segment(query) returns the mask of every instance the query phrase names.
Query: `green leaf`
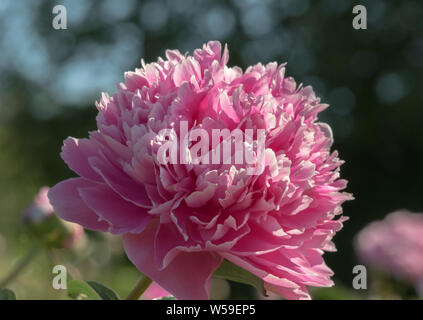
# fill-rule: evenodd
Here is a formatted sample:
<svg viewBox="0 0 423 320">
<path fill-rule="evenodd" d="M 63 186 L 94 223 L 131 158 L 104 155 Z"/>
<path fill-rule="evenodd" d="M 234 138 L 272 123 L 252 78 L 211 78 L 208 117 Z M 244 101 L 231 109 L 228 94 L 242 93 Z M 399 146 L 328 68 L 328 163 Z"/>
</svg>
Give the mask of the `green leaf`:
<svg viewBox="0 0 423 320">
<path fill-rule="evenodd" d="M 178 300 L 173 296 L 166 296 L 162 297 L 153 299 L 154 300 Z"/>
<path fill-rule="evenodd" d="M 16 300 L 16 296 L 15 294 L 12 290 L 5 288 L 4 289 L 0 289 L 0 300 Z"/>
<path fill-rule="evenodd" d="M 119 297 L 114 291 L 99 283 L 94 281 L 87 281 L 87 282 L 80 280 L 71 280 L 68 284 L 68 294 L 71 298 L 79 300 L 119 300 Z"/>
<path fill-rule="evenodd" d="M 68 284 L 68 288 L 67 290 L 68 294 L 72 299 L 79 300 L 101 300 L 101 296 L 87 283 L 83 281 L 79 280 L 71 280 Z"/>
<path fill-rule="evenodd" d="M 338 285 L 333 287 L 327 288 L 310 288 L 310 292 L 313 299 L 314 300 L 356 300 L 360 299 L 360 296 L 355 293 L 354 291 L 341 286 L 342 285 Z"/>
<path fill-rule="evenodd" d="M 87 281 L 88 285 L 90 285 L 98 294 L 103 300 L 118 300 L 120 299 L 116 292 L 115 292 L 111 289 L 97 282 L 93 281 Z"/>
<path fill-rule="evenodd" d="M 265 295 L 264 283 L 263 280 L 244 269 L 224 259 L 219 268 L 214 272 L 214 276 L 220 278 L 242 283 L 255 287 L 261 294 Z"/>
</svg>

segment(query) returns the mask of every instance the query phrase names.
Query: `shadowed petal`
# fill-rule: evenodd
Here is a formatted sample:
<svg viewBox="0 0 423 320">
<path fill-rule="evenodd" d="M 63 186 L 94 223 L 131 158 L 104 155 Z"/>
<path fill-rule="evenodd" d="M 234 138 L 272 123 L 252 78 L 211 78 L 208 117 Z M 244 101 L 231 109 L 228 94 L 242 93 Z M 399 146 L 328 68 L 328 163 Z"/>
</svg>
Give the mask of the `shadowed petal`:
<svg viewBox="0 0 423 320">
<path fill-rule="evenodd" d="M 127 175 L 123 170 L 119 170 L 112 164 L 103 158 L 102 159 L 98 158 L 90 158 L 89 162 L 96 173 L 97 172 L 112 189 L 125 199 L 129 201 L 138 206 L 145 208 L 151 208 L 151 202 L 148 197 L 145 188 L 141 185 L 138 184 Z"/>
<path fill-rule="evenodd" d="M 49 190 L 48 195 L 50 202 L 58 215 L 65 220 L 79 224 L 88 229 L 99 231 L 107 231 L 109 227 L 108 223 L 104 221 L 99 221 L 99 218 L 96 213 L 91 210 L 83 201 L 80 196 L 78 189 L 96 186 L 97 184 L 83 178 L 72 178 L 67 180 L 66 180 L 59 183 Z"/>
<path fill-rule="evenodd" d="M 146 209 L 136 206 L 122 198 L 107 186 L 103 185 L 85 188 L 80 188 L 79 191 L 81 197 L 90 209 L 91 209 L 99 216 L 111 224 L 109 232 L 116 234 L 131 232 L 137 233 L 144 230 L 151 218 Z"/>
<path fill-rule="evenodd" d="M 161 270 L 167 267 L 176 256 L 182 251 L 177 249 L 181 248 L 184 251 L 197 251 L 201 250 L 201 246 L 199 245 L 196 246 L 194 242 L 189 239 L 185 240 L 177 228 L 173 223 L 162 223 L 157 229 L 155 241 L 155 262 L 157 267 Z"/>
<path fill-rule="evenodd" d="M 223 253 L 221 255 L 228 260 L 244 269 L 261 278 L 265 283 L 265 289 L 273 292 L 279 295 L 284 296 L 289 299 L 311 299 L 304 285 L 300 285 L 294 282 L 289 279 L 280 277 L 271 273 L 267 267 L 263 265 L 258 265 L 252 261 L 245 257 L 239 257 L 231 254 Z"/>
<path fill-rule="evenodd" d="M 151 223 L 143 232 L 137 235 L 128 233 L 123 237 L 125 250 L 129 258 L 136 266 L 139 270 L 172 294 L 178 299 L 208 299 L 209 295 L 212 275 L 221 263 L 222 258 L 212 253 L 206 252 L 182 252 L 178 254 L 166 268 L 160 271 L 156 267 L 153 257 L 154 253 L 154 241 L 157 225 L 157 223 Z"/>
</svg>

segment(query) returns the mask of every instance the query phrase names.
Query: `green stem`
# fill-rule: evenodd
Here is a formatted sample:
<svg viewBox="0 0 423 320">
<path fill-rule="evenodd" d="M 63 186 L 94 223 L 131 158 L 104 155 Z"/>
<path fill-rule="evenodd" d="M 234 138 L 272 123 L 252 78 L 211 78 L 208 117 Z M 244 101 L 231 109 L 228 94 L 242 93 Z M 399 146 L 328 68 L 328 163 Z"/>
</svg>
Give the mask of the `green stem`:
<svg viewBox="0 0 423 320">
<path fill-rule="evenodd" d="M 32 247 L 31 247 L 27 254 L 15 265 L 13 270 L 9 273 L 9 275 L 0 282 L 0 288 L 4 288 L 5 287 L 11 282 L 16 279 L 19 275 L 24 269 L 32 260 L 37 254 L 39 250 L 38 251 L 38 247 L 34 246 Z"/>
<path fill-rule="evenodd" d="M 141 296 L 146 290 L 152 282 L 152 281 L 149 277 L 145 276 L 143 276 L 138 282 L 137 284 L 128 296 L 127 299 L 128 300 L 138 300 Z"/>
</svg>

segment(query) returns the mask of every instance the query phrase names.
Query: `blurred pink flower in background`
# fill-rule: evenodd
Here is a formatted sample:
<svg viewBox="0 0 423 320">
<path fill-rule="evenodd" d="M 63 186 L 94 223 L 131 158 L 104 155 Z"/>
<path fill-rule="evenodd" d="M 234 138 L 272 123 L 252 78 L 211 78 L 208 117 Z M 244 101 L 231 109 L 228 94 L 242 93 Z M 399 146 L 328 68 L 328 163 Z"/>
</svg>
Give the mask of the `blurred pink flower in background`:
<svg viewBox="0 0 423 320">
<path fill-rule="evenodd" d="M 297 86 L 293 78 L 285 76 L 285 66 L 275 63 L 253 65 L 244 72 L 238 67 L 228 67 L 229 51 L 218 42 L 209 42 L 190 56 L 167 50 L 165 60 L 160 57 L 156 63 L 142 64 L 142 68 L 125 74 L 125 83 L 118 84 L 118 90 L 112 97 L 104 93 L 98 105 L 97 130 L 90 132 L 88 139 L 67 138 L 60 156 L 79 177 L 59 182 L 48 194 L 56 211 L 63 219 L 78 223 L 89 229 L 123 235 L 126 253 L 139 270 L 179 299 L 208 299 L 212 275 L 224 258 L 262 278 L 266 289 L 289 299 L 310 299 L 306 286 L 332 286 L 332 273 L 322 258 L 324 251 L 336 251 L 331 238 L 342 228 L 341 204 L 353 196 L 341 192 L 348 182 L 339 178 L 340 161 L 337 152 L 330 152 L 333 139 L 330 127 L 317 121 L 317 114 L 327 107 L 315 95 L 311 87 Z M 158 150 L 172 137 L 178 139 L 181 120 L 187 122 L 189 131 L 199 127 L 210 133 L 215 129 L 265 130 L 264 170 L 255 175 L 246 174 L 247 164 L 165 164 L 158 159 Z M 168 129 L 169 137 L 164 136 L 162 129 Z M 207 151 L 217 149 L 211 143 Z M 246 147 L 255 148 L 246 140 Z"/>
<path fill-rule="evenodd" d="M 423 213 L 411 213 L 406 210 L 399 210 L 388 215 L 384 220 L 372 222 L 359 233 L 356 239 L 356 250 L 360 259 L 366 264 L 389 273 L 400 279 L 411 282 L 416 288 L 423 298 Z"/>
<path fill-rule="evenodd" d="M 24 211 L 24 219 L 31 222 L 35 223 L 39 223 L 47 217 L 53 214 L 54 210 L 50 203 L 47 195 L 49 190 L 49 187 L 41 187 L 38 193 L 35 197 L 33 201 Z"/>
<path fill-rule="evenodd" d="M 49 187 L 42 187 L 30 205 L 23 211 L 23 220 L 33 235 L 34 235 L 43 243 L 48 246 L 70 248 L 74 248 L 80 245 L 84 242 L 84 234 L 83 227 L 78 224 L 72 223 L 58 219 L 51 204 L 47 195 L 49 191 Z"/>
</svg>

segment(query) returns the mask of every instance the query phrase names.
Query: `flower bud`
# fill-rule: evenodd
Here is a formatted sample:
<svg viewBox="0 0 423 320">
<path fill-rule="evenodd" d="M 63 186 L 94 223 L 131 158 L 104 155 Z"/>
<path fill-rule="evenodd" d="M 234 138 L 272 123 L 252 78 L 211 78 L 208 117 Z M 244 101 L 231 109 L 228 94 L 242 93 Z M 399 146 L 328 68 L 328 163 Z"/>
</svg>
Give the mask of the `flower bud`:
<svg viewBox="0 0 423 320">
<path fill-rule="evenodd" d="M 30 205 L 24 212 L 23 218 L 25 226 L 30 234 L 39 242 L 44 246 L 51 248 L 74 248 L 80 246 L 83 241 L 84 243 L 84 233 L 83 228 L 79 225 L 61 220 L 56 216 L 47 196 L 49 189 L 48 187 L 42 187 Z"/>
<path fill-rule="evenodd" d="M 42 187 L 39 192 L 35 197 L 33 201 L 30 206 L 25 209 L 24 214 L 24 222 L 34 224 L 39 224 L 54 213 L 54 209 L 51 205 L 47 196 L 49 189 L 48 187 Z"/>
</svg>

